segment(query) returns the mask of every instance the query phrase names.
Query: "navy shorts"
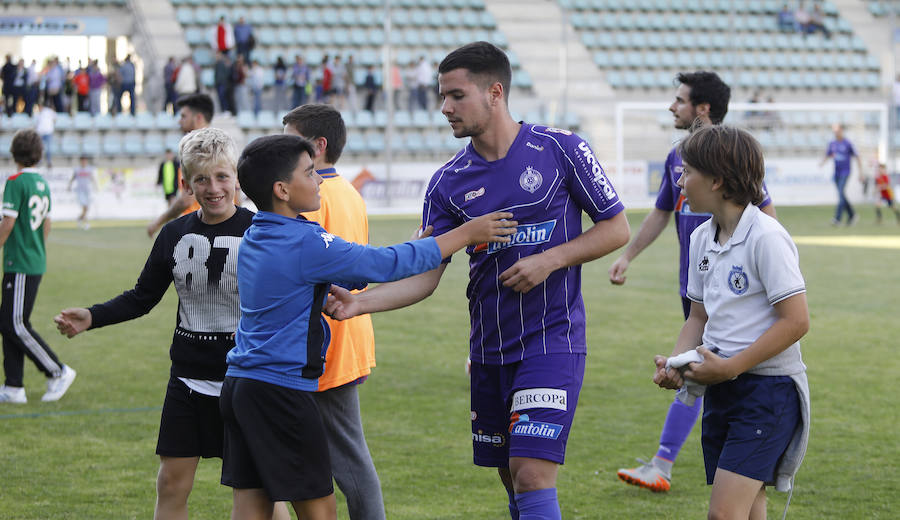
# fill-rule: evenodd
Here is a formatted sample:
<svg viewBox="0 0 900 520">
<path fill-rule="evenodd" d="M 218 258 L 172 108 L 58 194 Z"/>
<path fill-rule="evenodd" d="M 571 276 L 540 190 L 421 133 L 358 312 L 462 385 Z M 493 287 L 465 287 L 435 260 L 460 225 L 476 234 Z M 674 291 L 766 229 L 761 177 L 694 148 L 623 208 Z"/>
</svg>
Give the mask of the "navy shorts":
<svg viewBox="0 0 900 520">
<path fill-rule="evenodd" d="M 190 389 L 186 384 L 176 377 L 170 377 L 162 410 L 156 453 L 161 456 L 174 457 L 222 457 L 223 443 L 223 425 L 219 407 L 219 398 L 199 393 Z"/>
<path fill-rule="evenodd" d="M 232 488 L 243 489 L 263 488 L 272 501 L 301 501 L 324 497 L 333 494 L 332 474 L 327 441 L 322 420 L 312 392 L 296 390 L 251 379 L 226 376 L 220 402 L 225 427 L 224 448 L 221 483 Z"/>
<path fill-rule="evenodd" d="M 585 354 L 551 354 L 533 357 L 508 365 L 484 365 L 473 361 L 470 374 L 472 434 L 474 461 L 476 465 L 490 467 L 508 467 L 510 457 L 526 457 L 548 460 L 560 464 L 564 462 L 566 446 L 583 380 L 585 361 Z"/>
<path fill-rule="evenodd" d="M 705 396 L 701 438 L 708 485 L 713 483 L 716 469 L 719 468 L 766 483 L 774 483 L 775 469 L 801 421 L 800 399 L 793 380 L 787 376 L 766 376 L 743 374 L 736 379 L 708 387 Z"/>
</svg>

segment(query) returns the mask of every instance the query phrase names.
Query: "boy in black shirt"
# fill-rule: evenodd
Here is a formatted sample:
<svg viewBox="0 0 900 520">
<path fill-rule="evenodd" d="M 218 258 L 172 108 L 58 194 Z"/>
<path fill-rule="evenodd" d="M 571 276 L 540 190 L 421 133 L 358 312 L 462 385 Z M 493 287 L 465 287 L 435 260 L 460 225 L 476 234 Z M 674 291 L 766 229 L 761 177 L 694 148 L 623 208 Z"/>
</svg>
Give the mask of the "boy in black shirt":
<svg viewBox="0 0 900 520">
<path fill-rule="evenodd" d="M 180 142 L 183 176 L 181 188 L 196 197 L 201 209 L 170 222 L 160 232 L 135 287 L 108 301 L 88 308 L 64 309 L 55 319 L 61 334 L 72 337 L 85 330 L 122 322 L 147 314 L 161 299 L 173 281 L 179 298 L 176 325 L 170 350 L 172 366 L 161 418 L 157 449 L 161 462 L 157 482 L 157 500 L 154 518 L 187 518 L 187 501 L 200 457 L 222 457 L 223 428 L 218 401 L 226 368 L 225 355 L 234 345 L 234 335 L 240 315 L 236 270 L 238 247 L 253 215 L 252 211 L 234 206 L 237 154 L 235 144 L 225 132 L 210 127 L 188 133 Z"/>
</svg>

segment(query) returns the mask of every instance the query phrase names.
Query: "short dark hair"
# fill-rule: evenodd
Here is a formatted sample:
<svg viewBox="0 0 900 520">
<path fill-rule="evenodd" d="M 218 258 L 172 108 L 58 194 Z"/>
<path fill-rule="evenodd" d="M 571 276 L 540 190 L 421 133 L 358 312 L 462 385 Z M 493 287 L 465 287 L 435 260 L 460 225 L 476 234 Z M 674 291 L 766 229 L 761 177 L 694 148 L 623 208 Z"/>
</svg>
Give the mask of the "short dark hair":
<svg viewBox="0 0 900 520">
<path fill-rule="evenodd" d="M 679 73 L 676 78 L 679 83 L 689 86 L 690 90 L 689 100 L 694 106 L 705 103 L 710 105 L 709 117 L 713 124 L 720 124 L 724 119 L 727 113 L 731 90 L 729 86 L 714 72 L 706 71 L 697 71 L 688 73 Z"/>
<path fill-rule="evenodd" d="M 43 143 L 39 134 L 32 129 L 22 129 L 15 133 L 11 142 L 9 150 L 16 164 L 25 167 L 30 167 L 35 165 L 41 160 L 43 153 Z"/>
<path fill-rule="evenodd" d="M 764 199 L 763 182 L 765 171 L 765 163 L 761 145 L 748 131 L 725 125 L 712 125 L 698 128 L 691 133 L 679 144 L 678 152 L 684 162 L 702 174 L 723 179 L 723 197 L 743 207 L 749 203 L 758 204 Z"/>
<path fill-rule="evenodd" d="M 185 106 L 195 112 L 202 114 L 205 118 L 207 123 L 211 122 L 214 114 L 214 104 L 212 98 L 208 95 L 204 93 L 194 93 L 184 95 L 178 98 L 175 104 L 175 111 L 179 110 Z"/>
<path fill-rule="evenodd" d="M 497 81 L 502 85 L 507 101 L 511 82 L 511 68 L 509 60 L 505 53 L 493 44 L 483 41 L 479 41 L 464 45 L 449 53 L 441 62 L 438 67 L 438 73 L 442 74 L 458 69 L 466 69 L 479 83 L 484 89 Z"/>
<path fill-rule="evenodd" d="M 293 128 L 305 138 L 312 140 L 323 136 L 327 141 L 325 157 L 328 163 L 335 164 L 339 159 L 346 143 L 347 135 L 345 123 L 339 111 L 331 105 L 325 104 L 306 104 L 295 108 L 283 117 L 282 124 Z"/>
<path fill-rule="evenodd" d="M 241 190 L 252 200 L 259 210 L 271 211 L 273 207 L 272 199 L 273 195 L 272 189 L 275 182 L 289 182 L 302 154 L 306 153 L 312 158 L 316 152 L 311 142 L 295 135 L 280 134 L 260 137 L 254 140 L 245 147 L 238 161 L 237 171 Z"/>
</svg>

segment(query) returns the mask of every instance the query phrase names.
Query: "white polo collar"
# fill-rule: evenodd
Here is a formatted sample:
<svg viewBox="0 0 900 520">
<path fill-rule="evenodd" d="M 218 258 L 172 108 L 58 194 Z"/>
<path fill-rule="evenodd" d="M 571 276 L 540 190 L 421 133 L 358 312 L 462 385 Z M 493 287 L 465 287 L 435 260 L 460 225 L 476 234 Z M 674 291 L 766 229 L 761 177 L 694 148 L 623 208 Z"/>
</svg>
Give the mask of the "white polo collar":
<svg viewBox="0 0 900 520">
<path fill-rule="evenodd" d="M 732 247 L 745 241 L 760 211 L 758 207 L 752 204 L 748 204 L 743 211 L 738 224 L 734 232 L 727 242 L 723 245 L 719 245 L 715 238 L 718 225 L 715 215 L 712 218 L 710 224 L 711 239 L 708 241 L 709 245 L 708 250 L 715 252 L 722 252 L 726 251 Z"/>
</svg>

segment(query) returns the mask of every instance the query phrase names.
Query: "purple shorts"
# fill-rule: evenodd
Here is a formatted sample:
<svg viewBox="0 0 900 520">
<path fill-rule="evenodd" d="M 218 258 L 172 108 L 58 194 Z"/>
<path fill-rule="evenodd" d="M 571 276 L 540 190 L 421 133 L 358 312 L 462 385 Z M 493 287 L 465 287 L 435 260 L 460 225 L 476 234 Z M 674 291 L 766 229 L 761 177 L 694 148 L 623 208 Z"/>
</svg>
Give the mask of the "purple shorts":
<svg viewBox="0 0 900 520">
<path fill-rule="evenodd" d="M 509 365 L 486 365 L 473 362 L 471 368 L 471 411 L 474 464 L 488 467 L 508 467 L 510 457 L 524 457 L 548 460 L 560 464 L 564 462 L 566 445 L 583 379 L 585 364 L 585 354 L 551 354 L 528 358 Z"/>
</svg>

